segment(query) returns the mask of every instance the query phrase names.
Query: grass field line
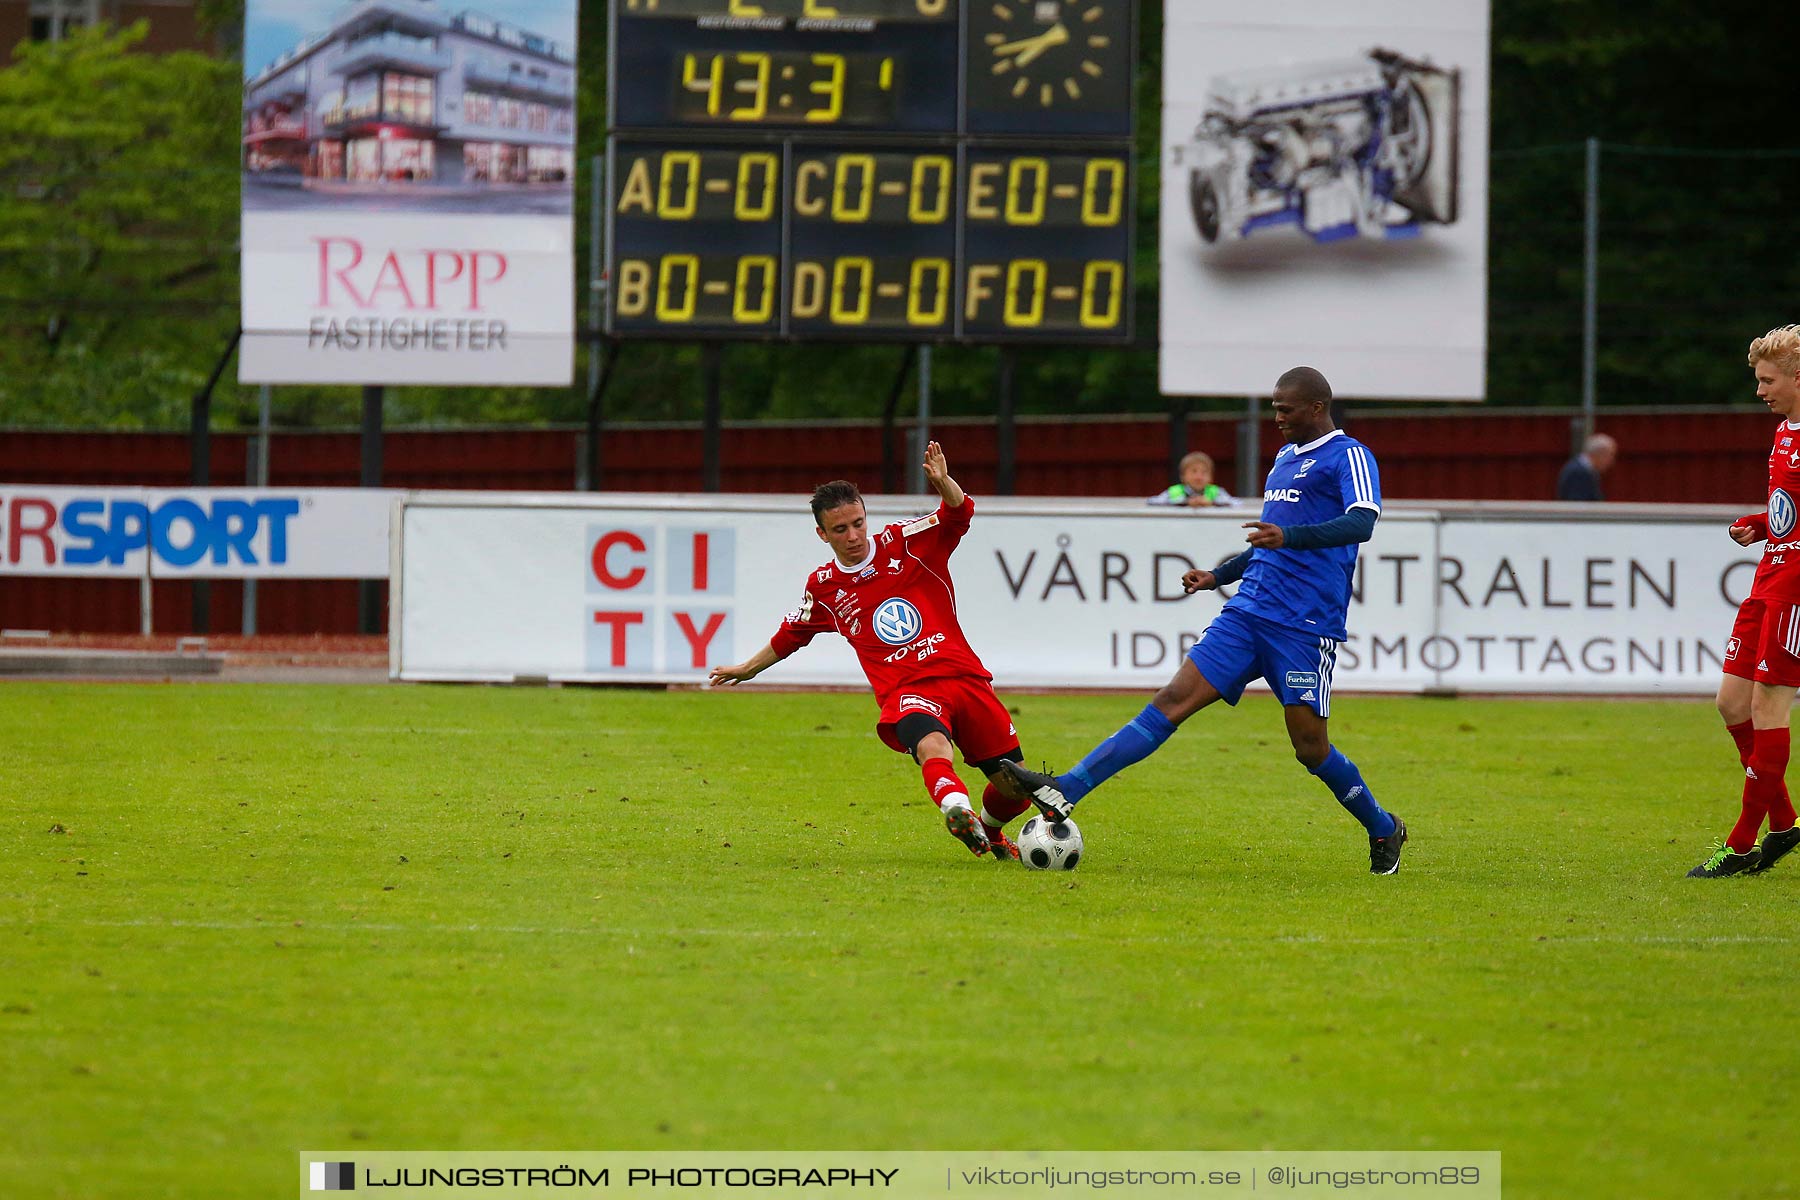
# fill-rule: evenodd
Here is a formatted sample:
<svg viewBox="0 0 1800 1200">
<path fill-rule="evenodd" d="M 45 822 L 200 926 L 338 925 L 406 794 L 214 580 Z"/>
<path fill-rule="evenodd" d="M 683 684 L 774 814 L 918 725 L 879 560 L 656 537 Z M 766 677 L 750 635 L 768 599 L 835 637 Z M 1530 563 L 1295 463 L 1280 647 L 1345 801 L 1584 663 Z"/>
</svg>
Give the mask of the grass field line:
<svg viewBox="0 0 1800 1200">
<path fill-rule="evenodd" d="M 449 923 L 415 924 L 363 922 L 209 921 L 147 919 L 51 921 L 0 920 L 0 928 L 110 928 L 187 929 L 224 932 L 293 930 L 332 933 L 368 932 L 410 934 L 434 933 L 631 938 L 809 939 L 828 936 L 814 929 L 678 928 L 453 924 Z M 1305 934 L 1262 937 L 1236 937 L 1197 932 L 1193 937 L 1093 935 L 1065 930 L 1039 935 L 1041 939 L 1074 942 L 1097 940 L 1110 944 L 1179 945 L 1201 940 L 1210 945 L 1298 944 L 1343 946 L 1452 945 L 1541 941 L 1560 944 L 1677 945 L 1792 945 L 1800 942 L 1800 935 L 1716 935 L 1613 934 L 1543 935 L 1522 932 L 1461 935 L 1450 937 Z M 1017 931 L 1003 928 L 964 931 L 1011 939 Z"/>
</svg>

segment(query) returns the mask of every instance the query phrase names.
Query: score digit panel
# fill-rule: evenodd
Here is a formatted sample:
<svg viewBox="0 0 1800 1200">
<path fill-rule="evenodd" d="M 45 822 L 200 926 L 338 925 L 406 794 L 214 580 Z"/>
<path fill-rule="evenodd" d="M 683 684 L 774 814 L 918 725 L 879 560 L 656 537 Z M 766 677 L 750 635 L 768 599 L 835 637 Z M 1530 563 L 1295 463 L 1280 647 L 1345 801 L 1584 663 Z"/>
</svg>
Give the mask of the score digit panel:
<svg viewBox="0 0 1800 1200">
<path fill-rule="evenodd" d="M 1133 135 L 1134 0 L 711 0 L 612 0 L 608 119 L 612 130 L 647 132 L 690 130 L 872 133 L 1015 138 L 1129 138 Z"/>
<path fill-rule="evenodd" d="M 829 4 L 808 0 L 750 3 L 745 0 L 614 0 L 609 120 L 614 129 L 665 130 L 708 128 L 718 132 L 792 131 L 796 130 L 954 134 L 958 124 L 956 68 L 960 18 L 953 0 L 859 0 Z"/>
<path fill-rule="evenodd" d="M 615 145 L 609 149 L 609 215 L 613 226 L 610 239 L 608 329 L 617 334 L 655 334 L 674 331 L 742 336 L 779 336 L 782 324 L 781 281 L 785 191 L 781 148 L 721 150 L 669 145 Z"/>
<path fill-rule="evenodd" d="M 1041 338 L 1129 338 L 1131 234 L 1130 164 L 1121 154 L 1049 155 L 971 149 L 966 156 L 966 199 L 964 204 L 963 337 L 976 341 Z"/>
<path fill-rule="evenodd" d="M 788 259 L 791 294 L 786 332 L 789 336 L 905 335 L 924 340 L 946 339 L 955 335 L 957 163 L 954 150 L 911 152 L 825 150 L 795 146 L 791 151 L 790 227 Z"/>
<path fill-rule="evenodd" d="M 1045 339 L 1114 342 L 1130 340 L 1132 201 L 1129 162 L 1122 153 L 1048 154 L 996 149 L 820 147 L 801 142 L 732 149 L 614 140 L 609 160 L 609 332 L 621 336 L 1009 341 Z"/>
</svg>

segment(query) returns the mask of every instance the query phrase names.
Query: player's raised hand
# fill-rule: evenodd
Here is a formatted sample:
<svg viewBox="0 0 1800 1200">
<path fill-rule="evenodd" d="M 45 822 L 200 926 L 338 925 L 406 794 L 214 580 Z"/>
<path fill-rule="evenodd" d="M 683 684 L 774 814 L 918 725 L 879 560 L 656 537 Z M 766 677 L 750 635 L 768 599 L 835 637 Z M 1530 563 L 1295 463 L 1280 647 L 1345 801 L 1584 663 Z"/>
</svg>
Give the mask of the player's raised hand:
<svg viewBox="0 0 1800 1200">
<path fill-rule="evenodd" d="M 1285 536 L 1281 526 L 1261 521 L 1244 522 L 1242 527 L 1251 531 L 1246 537 L 1246 541 L 1255 548 L 1275 549 L 1285 545 Z"/>
<path fill-rule="evenodd" d="M 1748 546 L 1759 539 L 1755 528 L 1749 525 L 1739 525 L 1735 524 L 1729 528 L 1729 535 L 1739 546 Z"/>
<path fill-rule="evenodd" d="M 958 508 L 963 504 L 965 497 L 963 490 L 949 474 L 946 460 L 941 446 L 936 440 L 928 443 L 923 464 L 924 473 L 929 486 L 936 491 L 949 508 Z"/>
<path fill-rule="evenodd" d="M 923 468 L 928 481 L 935 489 L 948 474 L 947 461 L 940 444 L 934 440 L 928 443 L 923 463 Z"/>
<path fill-rule="evenodd" d="M 1185 593 L 1191 595 L 1200 591 L 1211 590 L 1218 586 L 1215 574 L 1211 571 L 1203 569 L 1191 569 L 1183 574 L 1181 581 Z"/>
</svg>

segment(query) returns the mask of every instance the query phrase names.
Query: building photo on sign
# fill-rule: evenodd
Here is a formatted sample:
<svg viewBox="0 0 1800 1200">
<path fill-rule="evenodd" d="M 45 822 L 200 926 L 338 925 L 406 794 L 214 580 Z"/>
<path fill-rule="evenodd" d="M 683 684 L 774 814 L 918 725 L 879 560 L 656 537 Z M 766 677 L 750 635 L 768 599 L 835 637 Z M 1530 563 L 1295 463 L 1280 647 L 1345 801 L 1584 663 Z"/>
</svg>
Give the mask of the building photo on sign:
<svg viewBox="0 0 1800 1200">
<path fill-rule="evenodd" d="M 423 0 L 361 0 L 347 5 L 307 0 L 250 0 L 246 13 L 243 113 L 243 342 L 239 378 L 245 382 L 567 384 L 572 364 L 575 8 L 568 0 L 522 0 L 475 9 Z"/>
<path fill-rule="evenodd" d="M 1481 400 L 1485 393 L 1488 0 L 1306 1 L 1254 15 L 1218 0 L 1196 0 L 1171 8 L 1165 38 L 1165 73 L 1160 227 L 1162 275 L 1161 390 L 1171 395 L 1258 395 L 1294 356 L 1288 330 L 1307 329 L 1307 355 L 1345 397 Z"/>
</svg>

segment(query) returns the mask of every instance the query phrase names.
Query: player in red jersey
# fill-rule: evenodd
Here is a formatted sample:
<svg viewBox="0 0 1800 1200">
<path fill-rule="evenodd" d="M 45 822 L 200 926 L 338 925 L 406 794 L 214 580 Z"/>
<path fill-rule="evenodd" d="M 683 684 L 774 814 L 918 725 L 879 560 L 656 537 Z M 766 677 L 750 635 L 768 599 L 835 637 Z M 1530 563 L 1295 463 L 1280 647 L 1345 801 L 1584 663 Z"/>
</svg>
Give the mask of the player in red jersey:
<svg viewBox="0 0 1800 1200">
<path fill-rule="evenodd" d="M 1742 546 L 1766 542 L 1749 597 L 1741 604 L 1727 644 L 1717 706 L 1746 769 L 1740 817 L 1723 844 L 1689 876 L 1710 878 L 1768 869 L 1800 842 L 1795 811 L 1784 783 L 1790 748 L 1789 715 L 1800 681 L 1800 532 L 1796 531 L 1796 505 L 1800 498 L 1800 324 L 1775 329 L 1751 342 L 1748 357 L 1757 382 L 1757 394 L 1782 421 L 1776 430 L 1769 462 L 1767 509 L 1740 519 L 1729 528 L 1730 537 Z M 1770 830 L 1758 845 L 1756 836 L 1766 816 Z"/>
<path fill-rule="evenodd" d="M 997 859 L 1018 860 L 1019 852 L 1002 827 L 1030 805 L 999 769 L 1002 761 L 1023 761 L 1013 722 L 991 687 L 992 677 L 970 647 L 959 623 L 948 560 L 969 527 L 974 505 L 949 473 L 941 445 L 931 441 L 924 460 L 925 474 L 942 501 L 934 514 L 869 532 L 862 497 L 854 484 L 840 480 L 819 486 L 811 501 L 819 538 L 833 549 L 834 559 L 809 573 L 799 606 L 785 617 L 770 642 L 741 664 L 711 668 L 712 685 L 733 685 L 753 678 L 824 632 L 837 632 L 852 645 L 881 707 L 875 732 L 890 749 L 910 754 L 919 765 L 926 792 L 942 812 L 948 830 L 978 856 L 993 851 Z M 953 745 L 988 777 L 978 817 L 952 762 Z"/>
</svg>

